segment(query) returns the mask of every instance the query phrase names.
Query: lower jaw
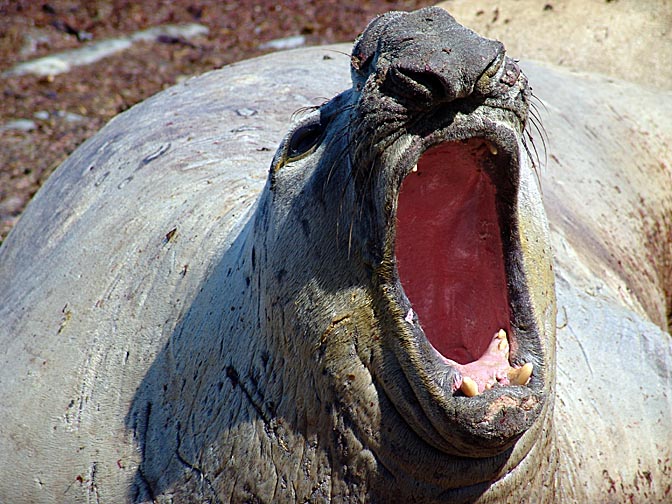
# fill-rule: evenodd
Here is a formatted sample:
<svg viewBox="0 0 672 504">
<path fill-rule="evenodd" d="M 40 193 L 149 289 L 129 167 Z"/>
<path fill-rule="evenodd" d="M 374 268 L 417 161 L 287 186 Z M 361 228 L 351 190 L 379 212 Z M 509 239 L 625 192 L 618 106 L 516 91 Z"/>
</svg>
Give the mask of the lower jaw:
<svg viewBox="0 0 672 504">
<path fill-rule="evenodd" d="M 397 285 L 385 282 L 380 284 L 381 296 L 375 296 L 373 309 L 381 331 L 374 339 L 369 367 L 381 406 L 389 405 L 389 413 L 382 411 L 380 429 L 393 428 L 396 437 L 412 440 L 408 448 L 411 452 L 426 453 L 415 462 L 424 466 L 423 456 L 450 465 L 451 457 L 474 459 L 488 459 L 498 467 L 506 463 L 508 451 L 537 420 L 546 401 L 542 369 L 536 369 L 527 386 L 499 383 L 470 398 L 460 388 L 471 366 L 447 359 L 434 349 L 423 333 L 414 316 L 410 321 L 393 314 L 410 310 L 409 302 Z M 373 441 L 376 452 L 383 451 L 394 458 L 400 454 L 388 453 L 387 447 L 378 445 L 376 436 Z M 491 339 L 498 351 L 502 340 L 496 334 Z"/>
</svg>

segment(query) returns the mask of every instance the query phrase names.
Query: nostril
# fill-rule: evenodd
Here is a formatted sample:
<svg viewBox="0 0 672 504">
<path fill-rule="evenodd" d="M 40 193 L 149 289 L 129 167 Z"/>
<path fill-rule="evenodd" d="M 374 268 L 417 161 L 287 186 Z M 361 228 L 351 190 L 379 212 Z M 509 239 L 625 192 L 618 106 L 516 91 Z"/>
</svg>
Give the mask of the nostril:
<svg viewBox="0 0 672 504">
<path fill-rule="evenodd" d="M 388 93 L 402 98 L 427 102 L 445 101 L 449 94 L 446 83 L 437 75 L 430 71 L 418 71 L 406 68 L 393 67 L 389 69 L 385 83 L 388 87 Z"/>
<path fill-rule="evenodd" d="M 436 74 L 428 72 L 416 72 L 408 70 L 406 73 L 408 77 L 414 80 L 418 85 L 423 87 L 431 93 L 435 98 L 443 98 L 446 94 L 446 89 L 443 81 Z"/>
</svg>

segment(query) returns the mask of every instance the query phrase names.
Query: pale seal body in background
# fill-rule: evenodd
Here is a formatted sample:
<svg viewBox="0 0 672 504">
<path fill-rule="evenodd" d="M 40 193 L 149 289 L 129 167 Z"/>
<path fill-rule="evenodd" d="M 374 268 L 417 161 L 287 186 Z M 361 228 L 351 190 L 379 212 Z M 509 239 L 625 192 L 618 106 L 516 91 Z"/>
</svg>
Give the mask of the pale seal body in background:
<svg viewBox="0 0 672 504">
<path fill-rule="evenodd" d="M 304 49 L 240 63 L 173 87 L 118 117 L 71 156 L 42 189 L 0 251 L 0 338 L 4 352 L 0 369 L 0 449 L 0 499 L 13 502 L 204 501 L 390 500 L 419 501 L 664 501 L 669 493 L 671 349 L 667 327 L 672 191 L 670 187 L 671 95 L 532 64 L 523 67 L 540 101 L 550 167 L 541 170 L 542 191 L 550 217 L 549 235 L 533 169 L 515 120 L 529 101 L 524 80 L 496 43 L 477 38 L 434 10 L 410 18 L 381 18 L 355 47 L 352 85 L 343 56 L 333 48 Z M 391 224 L 401 183 L 437 173 L 422 152 L 453 153 L 446 139 L 455 139 L 462 159 L 486 158 L 483 196 L 475 204 L 495 241 L 502 240 L 510 320 L 493 319 L 509 332 L 512 367 L 535 363 L 529 384 L 500 383 L 472 398 L 457 391 L 463 372 L 447 361 L 451 342 L 429 334 L 431 309 L 411 309 L 432 301 L 398 278 L 394 234 L 415 235 Z M 291 129 L 272 162 L 272 151 L 292 112 L 353 86 Z M 558 345 L 555 353 L 555 303 L 549 241 L 554 245 L 558 300 Z M 488 219 L 488 180 L 496 180 L 497 222 Z M 385 19 L 424 33 L 407 52 L 408 38 Z M 419 266 L 427 253 L 421 221 L 417 233 Z M 456 53 L 469 64 L 454 73 Z M 444 25 L 437 33 L 423 17 Z"/>
<path fill-rule="evenodd" d="M 669 91 L 672 72 L 667 62 L 672 60 L 672 4 L 666 0 L 643 0 L 638 2 L 590 0 L 556 0 L 552 2 L 541 2 L 537 0 L 518 0 L 514 2 L 503 0 L 447 0 L 436 4 L 447 10 L 461 23 L 486 37 L 502 41 L 509 52 L 524 60 L 540 60 L 573 70 L 595 72 L 649 87 Z"/>
</svg>

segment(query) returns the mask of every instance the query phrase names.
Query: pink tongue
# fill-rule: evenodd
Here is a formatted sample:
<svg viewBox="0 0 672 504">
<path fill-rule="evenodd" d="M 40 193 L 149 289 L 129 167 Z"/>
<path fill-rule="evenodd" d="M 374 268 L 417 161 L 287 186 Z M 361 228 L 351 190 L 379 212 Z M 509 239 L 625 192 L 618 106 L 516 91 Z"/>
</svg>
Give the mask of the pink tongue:
<svg viewBox="0 0 672 504">
<path fill-rule="evenodd" d="M 483 140 L 471 140 L 467 143 L 442 144 L 425 153 L 418 164 L 418 171 L 407 176 L 402 185 L 398 201 L 396 245 L 395 250 L 401 283 L 429 341 L 443 356 L 463 364 L 477 360 L 487 349 L 494 335 L 500 328 L 510 332 L 507 289 L 500 233 L 495 204 L 495 188 L 490 179 L 479 167 L 478 159 L 485 155 Z"/>
</svg>

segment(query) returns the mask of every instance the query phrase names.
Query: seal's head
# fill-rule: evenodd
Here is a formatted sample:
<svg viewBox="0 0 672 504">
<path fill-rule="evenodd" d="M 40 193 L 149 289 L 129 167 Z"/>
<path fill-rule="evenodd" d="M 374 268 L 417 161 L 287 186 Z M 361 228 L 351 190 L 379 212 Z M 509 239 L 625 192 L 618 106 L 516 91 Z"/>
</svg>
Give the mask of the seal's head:
<svg viewBox="0 0 672 504">
<path fill-rule="evenodd" d="M 503 44 L 483 38 L 460 25 L 442 9 L 431 8 L 409 13 L 392 12 L 374 20 L 355 44 L 352 56 L 352 88 L 327 102 L 288 133 L 273 162 L 268 188 L 261 200 L 256 222 L 265 271 L 258 280 L 268 294 L 262 319 L 289 361 L 302 362 L 334 431 L 348 431 L 336 445 L 348 445 L 343 439 L 356 439 L 358 449 L 370 450 L 389 473 L 411 472 L 416 479 L 451 488 L 489 481 L 533 445 L 552 400 L 555 304 L 547 226 L 524 138 L 530 94 L 526 79 L 514 61 L 505 56 Z"/>
</svg>

